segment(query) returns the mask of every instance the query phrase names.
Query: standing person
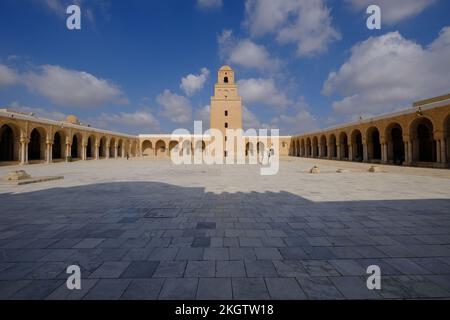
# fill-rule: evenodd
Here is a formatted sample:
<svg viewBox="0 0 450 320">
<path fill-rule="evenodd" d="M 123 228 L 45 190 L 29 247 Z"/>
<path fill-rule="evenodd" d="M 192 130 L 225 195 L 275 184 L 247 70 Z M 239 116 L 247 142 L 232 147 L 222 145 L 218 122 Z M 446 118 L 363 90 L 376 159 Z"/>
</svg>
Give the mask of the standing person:
<svg viewBox="0 0 450 320">
<path fill-rule="evenodd" d="M 274 156 L 274 152 L 273 145 L 270 147 L 269 154 L 269 163 L 270 165 L 271 156 Z"/>
<path fill-rule="evenodd" d="M 126 154 L 126 159 L 129 160 L 129 153 Z"/>
</svg>

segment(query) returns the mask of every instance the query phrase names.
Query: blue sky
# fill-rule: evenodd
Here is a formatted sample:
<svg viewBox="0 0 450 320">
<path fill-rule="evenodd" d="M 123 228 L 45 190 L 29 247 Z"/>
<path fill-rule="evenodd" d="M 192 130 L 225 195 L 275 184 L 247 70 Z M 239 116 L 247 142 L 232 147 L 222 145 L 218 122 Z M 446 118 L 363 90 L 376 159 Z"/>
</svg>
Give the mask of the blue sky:
<svg viewBox="0 0 450 320">
<path fill-rule="evenodd" d="M 300 133 L 356 119 L 409 107 L 416 100 L 450 92 L 450 2 L 441 0 L 241 0 L 166 0 L 162 1 L 74 0 L 1 0 L 0 8 L 0 105 L 38 114 L 43 117 L 60 119 L 69 114 L 75 114 L 84 122 L 99 127 L 131 133 L 168 133 L 177 128 L 191 128 L 194 120 L 203 120 L 208 127 L 209 105 L 217 70 L 222 64 L 229 64 L 235 69 L 240 92 L 244 100 L 244 123 L 247 128 L 279 128 L 282 134 Z M 79 4 L 82 12 L 82 30 L 69 31 L 66 27 L 66 7 L 73 3 Z M 369 4 L 379 4 L 382 11 L 382 30 L 366 29 L 366 9 Z"/>
</svg>

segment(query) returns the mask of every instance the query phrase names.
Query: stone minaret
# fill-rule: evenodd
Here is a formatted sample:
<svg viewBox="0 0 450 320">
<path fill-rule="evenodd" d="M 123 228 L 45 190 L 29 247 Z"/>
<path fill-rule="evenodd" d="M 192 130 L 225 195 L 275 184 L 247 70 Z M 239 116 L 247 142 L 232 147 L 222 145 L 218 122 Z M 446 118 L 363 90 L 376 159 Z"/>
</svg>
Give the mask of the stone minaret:
<svg viewBox="0 0 450 320">
<path fill-rule="evenodd" d="M 228 66 L 222 66 L 218 72 L 218 80 L 215 86 L 215 90 L 214 95 L 211 99 L 211 107 L 210 114 L 211 116 L 210 125 L 212 129 L 216 129 L 221 131 L 224 138 L 224 155 L 226 156 L 230 153 L 226 149 L 226 129 L 242 129 L 242 102 L 241 98 L 238 94 L 237 86 L 235 83 L 234 71 Z"/>
<path fill-rule="evenodd" d="M 215 90 L 214 95 L 211 99 L 211 128 L 221 130 L 224 136 L 226 129 L 242 129 L 242 102 L 241 98 L 238 94 L 237 86 L 235 83 L 234 71 L 228 66 L 223 66 L 218 72 L 218 80 L 215 86 Z"/>
</svg>

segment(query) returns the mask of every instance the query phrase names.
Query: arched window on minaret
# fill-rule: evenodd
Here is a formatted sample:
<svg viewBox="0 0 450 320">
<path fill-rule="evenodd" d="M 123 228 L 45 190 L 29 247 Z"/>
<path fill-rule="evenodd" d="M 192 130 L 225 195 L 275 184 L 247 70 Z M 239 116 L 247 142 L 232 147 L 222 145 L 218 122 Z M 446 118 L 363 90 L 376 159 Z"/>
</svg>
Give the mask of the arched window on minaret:
<svg viewBox="0 0 450 320">
<path fill-rule="evenodd" d="M 228 76 L 224 77 L 224 83 L 228 83 L 229 81 L 228 77 L 226 77 Z"/>
</svg>

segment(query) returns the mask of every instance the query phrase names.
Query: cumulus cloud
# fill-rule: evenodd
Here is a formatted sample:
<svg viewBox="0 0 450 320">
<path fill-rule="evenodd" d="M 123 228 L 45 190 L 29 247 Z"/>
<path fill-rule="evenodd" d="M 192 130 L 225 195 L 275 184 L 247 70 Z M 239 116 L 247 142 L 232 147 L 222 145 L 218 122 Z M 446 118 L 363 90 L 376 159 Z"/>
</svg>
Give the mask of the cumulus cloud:
<svg viewBox="0 0 450 320">
<path fill-rule="evenodd" d="M 272 127 L 276 127 L 280 129 L 284 134 L 299 134 L 308 132 L 313 131 L 318 129 L 318 124 L 317 120 L 309 111 L 305 110 L 301 110 L 293 115 L 287 115 L 283 114 L 277 117 L 272 120 Z"/>
<path fill-rule="evenodd" d="M 202 68 L 200 74 L 198 75 L 190 74 L 185 77 L 184 76 L 181 80 L 180 88 L 187 94 L 185 95 L 191 96 L 202 89 L 203 89 L 205 83 L 208 78 L 210 71 L 206 68 Z"/>
<path fill-rule="evenodd" d="M 217 9 L 222 7 L 223 5 L 223 1 L 221 0 L 197 0 L 197 4 L 200 8 L 205 9 Z"/>
<path fill-rule="evenodd" d="M 112 83 L 104 79 L 98 78 L 87 72 L 68 69 L 59 66 L 51 65 L 45 65 L 40 68 L 40 72 L 29 72 L 23 75 L 23 81 L 30 90 L 39 94 L 60 105 L 75 107 L 94 107 L 104 105 L 108 103 L 127 104 L 128 102 L 120 88 Z"/>
<path fill-rule="evenodd" d="M 291 107 L 285 112 L 279 114 L 273 118 L 270 122 L 270 127 L 279 129 L 281 134 L 299 134 L 318 129 L 319 128 L 318 121 L 310 112 L 310 107 L 303 96 L 300 96 L 296 101 L 292 103 Z"/>
<path fill-rule="evenodd" d="M 94 127 L 109 130 L 113 130 L 132 133 L 136 134 L 146 132 L 157 132 L 160 128 L 159 121 L 154 117 L 148 107 L 135 112 L 103 113 L 98 116 L 86 118 L 82 123 L 88 124 Z M 15 110 L 27 113 L 31 113 L 40 118 L 48 119 L 57 121 L 61 121 L 67 118 L 68 114 L 46 108 L 23 105 L 16 101 L 9 103 L 9 107 Z"/>
<path fill-rule="evenodd" d="M 75 4 L 80 6 L 82 13 L 82 25 L 84 20 L 88 21 L 93 25 L 95 24 L 94 7 L 106 15 L 106 9 L 110 3 L 106 0 L 98 1 L 74 0 L 33 0 L 42 6 L 41 7 L 45 8 L 55 14 L 59 17 L 65 19 L 67 16 L 66 11 L 68 6 Z"/>
<path fill-rule="evenodd" d="M 366 10 L 369 5 L 375 4 L 379 5 L 382 11 L 382 21 L 388 24 L 394 24 L 413 17 L 418 15 L 430 6 L 436 2 L 436 0 L 378 0 L 374 2 L 373 0 L 344 0 L 348 3 L 357 11 Z"/>
<path fill-rule="evenodd" d="M 248 28 L 253 37 L 263 36 L 267 34 L 273 34 L 279 43 L 287 44 L 291 43 L 297 45 L 297 53 L 299 57 L 311 56 L 325 52 L 331 43 L 341 39 L 341 35 L 332 24 L 331 10 L 327 6 L 324 0 L 247 0 L 245 4 L 246 12 L 246 19 L 244 23 Z"/>
<path fill-rule="evenodd" d="M 19 80 L 19 76 L 16 71 L 5 65 L 0 64 L 0 88 L 3 87 L 10 85 L 16 84 Z"/>
<path fill-rule="evenodd" d="M 63 1 L 59 0 L 34 0 L 42 4 L 48 9 L 56 13 L 57 14 L 64 14 L 67 7 L 67 6 L 64 5 Z"/>
<path fill-rule="evenodd" d="M 272 58 L 267 50 L 263 45 L 259 45 L 248 39 L 239 40 L 234 37 L 231 30 L 224 30 L 218 38 L 219 48 L 221 58 L 225 60 L 228 64 L 238 65 L 246 68 L 264 70 L 271 70 L 275 68 L 279 65 L 279 61 Z"/>
<path fill-rule="evenodd" d="M 36 116 L 40 118 L 48 119 L 52 120 L 59 121 L 66 119 L 67 116 L 68 115 L 59 111 L 50 110 L 45 108 L 39 107 L 33 107 L 25 105 L 22 104 L 17 101 L 15 101 L 8 104 L 11 109 L 27 113 L 32 113 Z"/>
<path fill-rule="evenodd" d="M 191 121 L 192 115 L 192 107 L 189 101 L 186 97 L 178 95 L 173 93 L 169 90 L 165 90 L 163 93 L 157 96 L 156 100 L 158 104 L 162 106 L 162 115 L 171 121 L 175 123 L 182 124 Z"/>
<path fill-rule="evenodd" d="M 202 121 L 204 130 L 206 129 L 204 128 L 209 128 L 210 124 L 210 105 L 207 105 L 203 107 L 197 110 L 196 109 L 195 120 L 200 121 Z"/>
<path fill-rule="evenodd" d="M 293 102 L 287 98 L 285 94 L 281 92 L 276 87 L 275 82 L 272 78 L 267 79 L 259 78 L 252 78 L 248 79 L 239 80 L 238 83 L 239 93 L 242 97 L 245 103 L 253 103 L 258 102 L 264 104 L 281 108 L 285 108 Z"/>
<path fill-rule="evenodd" d="M 160 129 L 160 125 L 158 121 L 149 110 L 138 110 L 138 111 L 129 113 L 125 112 L 113 113 L 102 113 L 100 116 L 91 118 L 88 119 L 89 123 L 95 126 L 100 128 L 104 128 L 110 130 L 124 130 L 128 132 L 132 132 L 137 133 L 137 131 L 141 132 L 154 132 Z"/>
<path fill-rule="evenodd" d="M 447 60 L 450 55 L 450 27 L 446 27 L 432 43 L 426 47 L 404 38 L 399 32 L 393 32 L 377 37 L 372 37 L 354 46 L 351 50 L 351 55 L 348 61 L 343 64 L 337 72 L 330 73 L 323 87 L 323 94 L 330 95 L 336 92 L 343 96 L 342 100 L 333 103 L 333 110 L 337 113 L 343 115 L 370 115 L 382 112 L 387 112 L 404 107 L 409 106 L 413 101 L 447 93 L 449 89 L 450 77 L 450 65 Z"/>
<path fill-rule="evenodd" d="M 246 106 L 242 106 L 242 118 L 244 130 L 251 129 L 258 129 L 262 128 L 262 124 L 261 123 L 255 114 L 249 110 Z"/>
</svg>

